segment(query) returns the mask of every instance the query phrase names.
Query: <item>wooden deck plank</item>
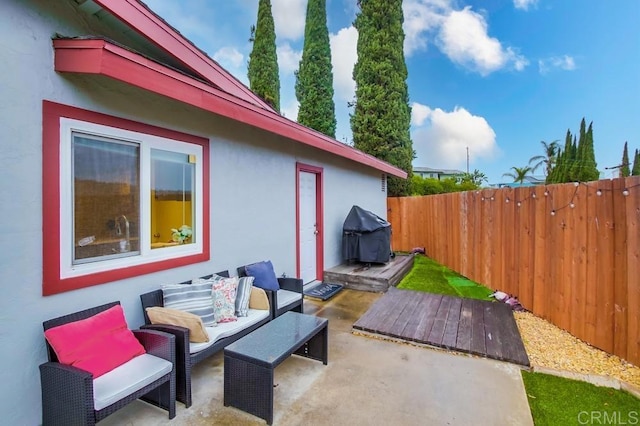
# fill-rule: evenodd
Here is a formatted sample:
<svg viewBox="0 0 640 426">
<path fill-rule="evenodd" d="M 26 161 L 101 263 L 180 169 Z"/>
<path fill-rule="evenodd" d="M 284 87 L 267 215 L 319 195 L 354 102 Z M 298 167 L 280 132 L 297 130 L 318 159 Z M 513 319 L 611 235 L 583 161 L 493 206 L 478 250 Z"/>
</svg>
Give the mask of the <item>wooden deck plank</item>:
<svg viewBox="0 0 640 426">
<path fill-rule="evenodd" d="M 443 296 L 442 300 L 436 314 L 432 328 L 427 341 L 429 344 L 433 344 L 437 346 L 441 346 L 445 327 L 447 318 L 452 300 L 452 298 L 447 296 Z"/>
<path fill-rule="evenodd" d="M 462 300 L 461 298 L 454 298 L 451 303 L 445 326 L 444 333 L 442 341 L 442 346 L 448 349 L 456 349 L 457 347 L 456 343 L 457 341 L 458 330 Z"/>
<path fill-rule="evenodd" d="M 397 302 L 394 307 L 387 310 L 382 313 L 382 320 L 384 320 L 378 328 L 384 334 L 394 337 L 399 337 L 390 334 L 393 326 L 399 319 L 402 323 L 401 317 L 406 307 L 412 298 L 412 294 L 393 289 L 392 292 L 397 300 Z M 404 323 L 401 327 L 404 328 Z"/>
<path fill-rule="evenodd" d="M 414 295 L 410 295 L 406 303 L 402 312 L 390 328 L 389 331 L 389 335 L 395 337 L 403 338 L 405 336 L 404 331 L 407 327 L 409 323 L 417 317 L 416 312 L 416 308 L 421 298 Z"/>
<path fill-rule="evenodd" d="M 505 304 L 493 303 L 490 305 L 485 305 L 484 310 L 485 335 L 486 355 L 491 358 L 503 360 L 503 339 L 500 326 L 500 320 L 504 311 L 499 308 L 504 308 L 511 309 Z"/>
<path fill-rule="evenodd" d="M 464 352 L 469 352 L 471 345 L 472 316 L 472 303 L 471 299 L 462 299 L 457 339 L 456 344 L 457 349 Z"/>
<path fill-rule="evenodd" d="M 354 324 L 353 328 L 402 339 L 469 353 L 528 366 L 529 361 L 510 307 L 501 303 L 459 298 L 390 288 L 388 292 L 376 301 L 366 313 Z"/>
<path fill-rule="evenodd" d="M 413 314 L 406 325 L 405 329 L 403 331 L 404 338 L 411 341 L 415 341 L 415 334 L 418 327 L 425 316 L 427 315 L 426 308 L 428 302 L 427 300 L 429 295 L 425 293 L 415 294 L 416 304 Z"/>
<path fill-rule="evenodd" d="M 373 332 L 377 331 L 381 323 L 386 321 L 385 313 L 395 307 L 400 301 L 398 297 L 391 297 L 392 293 L 387 293 L 376 301 L 368 311 L 354 324 L 354 328 L 360 329 L 364 331 L 369 331 Z"/>
<path fill-rule="evenodd" d="M 472 325 L 471 335 L 470 352 L 478 355 L 482 355 L 486 354 L 485 334 L 484 313 L 484 306 L 477 300 L 472 300 Z"/>
<path fill-rule="evenodd" d="M 503 356 L 504 360 L 518 364 L 528 366 L 530 365 L 529 360 L 514 317 L 512 311 L 508 309 L 509 312 L 502 316 L 500 320 L 500 326 L 503 339 Z"/>
<path fill-rule="evenodd" d="M 425 315 L 422 317 L 414 335 L 414 340 L 418 342 L 426 342 L 431 331 L 435 319 L 436 313 L 442 300 L 442 295 L 428 294 L 424 311 Z"/>
</svg>

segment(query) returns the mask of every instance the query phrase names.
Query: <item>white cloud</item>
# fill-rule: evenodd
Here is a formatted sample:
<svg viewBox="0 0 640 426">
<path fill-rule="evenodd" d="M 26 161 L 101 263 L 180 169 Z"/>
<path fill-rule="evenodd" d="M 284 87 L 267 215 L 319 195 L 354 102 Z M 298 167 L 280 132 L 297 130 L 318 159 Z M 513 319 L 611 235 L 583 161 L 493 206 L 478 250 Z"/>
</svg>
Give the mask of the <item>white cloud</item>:
<svg viewBox="0 0 640 426">
<path fill-rule="evenodd" d="M 451 10 L 450 5 L 450 0 L 405 0 L 403 3 L 403 10 L 404 20 L 403 29 L 405 33 L 404 51 L 406 56 L 411 56 L 414 52 L 426 49 L 428 43 L 427 39 L 430 34 L 438 29 L 442 23 L 447 13 Z"/>
<path fill-rule="evenodd" d="M 438 38 L 440 48 L 453 62 L 477 72 L 484 76 L 510 65 L 517 70 L 522 70 L 528 63 L 525 57 L 519 55 L 511 48 L 504 48 L 498 39 L 488 36 L 488 25 L 483 16 L 473 11 L 468 5 L 463 10 L 451 12 L 443 22 Z"/>
<path fill-rule="evenodd" d="M 433 109 L 424 105 L 413 103 L 412 121 L 415 125 L 424 124 L 424 126 L 413 128 L 412 135 L 413 147 L 416 152 L 416 158 L 413 162 L 414 166 L 451 168 L 465 170 L 468 147 L 471 158 L 477 159 L 494 159 L 499 152 L 495 132 L 483 117 L 473 115 L 463 107 L 455 107 L 453 111 L 448 112 L 438 108 Z"/>
<path fill-rule="evenodd" d="M 534 6 L 536 5 L 538 0 L 514 0 L 514 7 L 517 9 L 525 10 L 525 11 L 529 9 L 530 6 Z"/>
<path fill-rule="evenodd" d="M 244 55 L 234 47 L 226 46 L 220 49 L 213 54 L 213 59 L 219 63 L 222 67 L 246 85 L 248 86 L 247 65 Z"/>
<path fill-rule="evenodd" d="M 277 56 L 278 60 L 279 72 L 281 76 L 285 74 L 291 74 L 298 69 L 300 60 L 302 56 L 302 52 L 294 50 L 289 43 L 285 43 L 277 46 Z"/>
<path fill-rule="evenodd" d="M 358 33 L 354 26 L 342 29 L 336 34 L 330 34 L 330 40 L 333 70 L 334 86 L 334 91 L 338 100 L 347 101 L 352 101 L 355 94 L 355 82 L 353 79 L 353 67 L 357 60 L 357 47 Z"/>
<path fill-rule="evenodd" d="M 244 55 L 238 51 L 235 47 L 226 46 L 220 49 L 214 53 L 213 58 L 225 68 L 241 68 L 244 64 Z"/>
<path fill-rule="evenodd" d="M 558 69 L 568 71 L 576 70 L 576 66 L 574 58 L 568 55 L 564 55 L 559 57 L 553 57 L 545 59 L 538 60 L 539 72 L 544 75 L 554 69 Z"/>
<path fill-rule="evenodd" d="M 297 121 L 297 116 L 299 108 L 299 102 L 294 99 L 285 104 L 281 103 L 281 114 L 290 120 Z"/>
<path fill-rule="evenodd" d="M 287 39 L 295 41 L 299 39 L 303 36 L 304 32 L 306 16 L 306 10 L 307 0 L 272 0 L 272 11 L 276 35 L 278 40 Z"/>
<path fill-rule="evenodd" d="M 415 102 L 411 104 L 412 111 L 411 112 L 411 125 L 416 126 L 421 126 L 424 122 L 430 115 L 433 111 L 427 106 Z"/>
</svg>

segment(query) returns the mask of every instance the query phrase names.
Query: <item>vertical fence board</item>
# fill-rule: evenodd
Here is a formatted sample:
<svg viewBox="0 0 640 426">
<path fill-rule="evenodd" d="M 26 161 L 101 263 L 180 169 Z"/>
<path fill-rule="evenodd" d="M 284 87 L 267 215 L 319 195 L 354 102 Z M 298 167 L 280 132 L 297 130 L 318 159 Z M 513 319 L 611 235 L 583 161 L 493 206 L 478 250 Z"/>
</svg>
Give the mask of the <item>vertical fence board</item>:
<svg viewBox="0 0 640 426">
<path fill-rule="evenodd" d="M 515 224 L 516 219 L 513 204 L 505 200 L 513 198 L 513 188 L 505 188 L 505 190 L 497 192 L 494 204 L 495 209 L 502 212 L 502 218 L 497 221 L 502 236 L 501 240 L 499 256 L 503 259 L 503 266 L 501 279 L 502 283 L 502 289 L 507 289 L 507 293 L 519 295 L 518 283 L 516 278 L 517 258 L 518 253 L 517 245 L 519 234 Z"/>
<path fill-rule="evenodd" d="M 587 185 L 578 185 L 570 202 L 569 208 L 573 223 L 574 231 L 572 246 L 573 256 L 571 300 L 568 305 L 571 313 L 571 324 L 570 328 L 577 338 L 585 340 L 585 330 L 586 300 L 587 288 L 592 288 L 594 283 L 587 280 L 587 222 L 586 218 L 588 205 L 586 197 L 587 189 Z"/>
<path fill-rule="evenodd" d="M 587 245 L 586 260 L 586 278 L 585 282 L 586 288 L 584 304 L 585 304 L 585 309 L 583 321 L 584 339 L 586 341 L 592 342 L 594 346 L 601 347 L 602 343 L 598 341 L 597 330 L 598 296 L 599 288 L 601 284 L 598 280 L 599 241 L 598 234 L 598 219 L 597 206 L 600 200 L 596 194 L 597 186 L 597 182 L 593 188 L 589 188 L 586 195 Z"/>
<path fill-rule="evenodd" d="M 628 277 L 626 249 L 627 243 L 626 215 L 625 202 L 622 192 L 624 188 L 624 179 L 614 179 L 612 189 L 614 220 L 614 285 L 614 353 L 626 355 L 627 351 L 627 298 L 628 294 L 627 281 Z"/>
<path fill-rule="evenodd" d="M 519 209 L 523 210 L 528 208 L 534 214 L 534 257 L 533 261 L 534 275 L 533 300 L 532 311 L 545 318 L 549 319 L 549 305 L 547 301 L 550 292 L 549 283 L 553 282 L 551 275 L 550 251 L 551 239 L 549 236 L 549 224 L 550 220 L 548 212 L 550 209 L 550 198 L 546 196 L 544 202 L 537 206 L 530 203 L 523 204 L 521 201 Z"/>
<path fill-rule="evenodd" d="M 483 211 L 481 201 L 481 196 L 478 190 L 473 196 L 473 232 L 474 250 L 470 254 L 474 256 L 474 268 L 472 273 L 469 277 L 474 280 L 481 283 L 486 284 L 483 280 L 482 272 L 483 270 L 484 261 L 482 249 L 484 245 L 483 222 L 484 224 Z"/>
<path fill-rule="evenodd" d="M 628 305 L 627 352 L 626 359 L 633 360 L 640 360 L 640 177 L 637 176 L 632 178 L 626 178 L 624 184 L 629 195 L 623 197 L 622 201 L 625 205 L 627 236 L 627 291 Z"/>
<path fill-rule="evenodd" d="M 600 348 L 614 354 L 614 316 L 615 306 L 614 297 L 615 289 L 613 285 L 614 279 L 615 257 L 614 238 L 614 224 L 613 188 L 611 180 L 600 180 L 597 185 L 597 190 L 601 191 L 599 197 L 597 194 L 595 227 L 597 232 L 597 288 L 596 292 L 597 298 L 596 313 L 597 317 L 595 341 Z"/>
<path fill-rule="evenodd" d="M 482 263 L 481 282 L 493 289 L 497 288 L 495 284 L 492 280 L 492 275 L 491 271 L 492 267 L 491 262 L 491 252 L 492 248 L 491 246 L 493 238 L 493 229 L 492 227 L 493 217 L 488 198 L 483 194 L 481 201 L 482 216 L 483 220 L 480 226 L 482 230 L 482 236 L 481 255 Z"/>
</svg>

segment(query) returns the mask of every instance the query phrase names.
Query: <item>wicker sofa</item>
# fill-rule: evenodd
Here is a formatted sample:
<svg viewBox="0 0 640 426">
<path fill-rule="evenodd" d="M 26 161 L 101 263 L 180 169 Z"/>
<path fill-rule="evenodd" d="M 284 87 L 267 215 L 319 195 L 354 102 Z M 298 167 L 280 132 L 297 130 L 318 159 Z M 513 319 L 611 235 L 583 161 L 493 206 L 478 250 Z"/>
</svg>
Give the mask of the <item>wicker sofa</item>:
<svg viewBox="0 0 640 426">
<path fill-rule="evenodd" d="M 71 365 L 61 363 L 56 352 L 48 340 L 45 340 L 49 361 L 40 365 L 42 401 L 42 425 L 93 425 L 136 399 L 140 399 L 167 410 L 170 419 L 175 418 L 175 339 L 173 335 L 151 330 L 132 330 L 133 336 L 140 342 L 146 353 L 132 359 L 95 378 L 91 372 Z M 116 306 L 119 301 L 106 304 L 49 320 L 43 323 L 45 334 L 50 330 L 73 323 L 79 324 Z M 65 331 L 69 335 L 78 337 L 74 332 Z"/>
<path fill-rule="evenodd" d="M 141 329 L 162 331 L 174 335 L 176 339 L 176 399 L 189 408 L 192 404 L 191 373 L 192 366 L 206 359 L 240 338 L 252 332 L 272 319 L 271 310 L 261 311 L 250 309 L 248 317 L 243 317 L 232 323 L 221 324 L 215 327 L 205 327 L 211 338 L 208 343 L 190 343 L 189 329 L 175 325 L 159 324 L 152 324 L 145 309 L 152 307 L 164 307 L 162 288 L 140 295 L 145 322 Z M 216 275 L 229 277 L 228 271 L 220 271 Z M 199 278 L 206 279 L 211 278 L 212 274 Z M 191 281 L 180 283 L 186 285 L 191 283 Z"/>
</svg>

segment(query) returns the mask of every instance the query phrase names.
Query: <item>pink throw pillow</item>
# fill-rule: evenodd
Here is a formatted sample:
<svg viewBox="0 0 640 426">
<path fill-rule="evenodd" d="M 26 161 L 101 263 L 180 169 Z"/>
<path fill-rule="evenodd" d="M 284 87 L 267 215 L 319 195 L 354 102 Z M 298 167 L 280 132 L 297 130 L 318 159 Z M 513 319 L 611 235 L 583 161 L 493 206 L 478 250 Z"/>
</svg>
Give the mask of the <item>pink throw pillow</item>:
<svg viewBox="0 0 640 426">
<path fill-rule="evenodd" d="M 146 353 L 144 348 L 128 328 L 121 305 L 117 305 L 89 318 L 69 323 L 48 329 L 45 333 L 45 337 L 55 352 L 60 363 L 74 366 L 92 373 L 94 379 L 127 362 L 137 356 Z"/>
</svg>

